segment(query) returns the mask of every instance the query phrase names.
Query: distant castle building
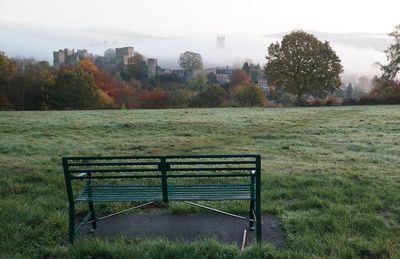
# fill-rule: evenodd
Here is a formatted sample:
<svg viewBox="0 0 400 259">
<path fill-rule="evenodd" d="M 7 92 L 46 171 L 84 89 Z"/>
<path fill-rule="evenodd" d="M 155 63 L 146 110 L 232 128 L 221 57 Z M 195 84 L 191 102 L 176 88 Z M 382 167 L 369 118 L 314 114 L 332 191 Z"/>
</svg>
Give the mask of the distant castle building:
<svg viewBox="0 0 400 259">
<path fill-rule="evenodd" d="M 222 84 L 226 83 L 230 83 L 232 79 L 232 77 L 234 70 L 229 68 L 230 67 L 225 67 L 227 68 L 217 68 L 216 71 L 216 78 L 218 82 Z"/>
<path fill-rule="evenodd" d="M 176 75 L 180 79 L 185 81 L 189 81 L 196 77 L 200 75 L 204 75 L 209 76 L 207 75 L 213 74 L 218 82 L 218 83 L 222 84 L 226 84 L 231 82 L 234 70 L 228 67 L 222 68 L 217 68 L 207 68 L 194 71 L 182 69 L 172 70 L 172 72 L 171 73 Z"/>
<path fill-rule="evenodd" d="M 77 64 L 80 60 L 87 58 L 91 58 L 94 56 L 85 49 L 75 51 L 74 49 L 67 49 L 55 51 L 53 53 L 53 66 L 57 69 L 58 69 L 63 65 L 73 65 Z"/>
<path fill-rule="evenodd" d="M 93 59 L 97 66 L 105 70 L 110 71 L 114 69 L 118 66 L 124 66 L 130 64 L 134 56 L 134 47 L 125 47 L 121 48 L 115 48 L 115 57 L 113 58 L 101 56 L 94 56 L 85 49 L 79 50 L 81 49 L 76 50 L 67 48 L 62 50 L 62 49 L 53 52 L 53 65 L 55 69 L 60 69 L 62 65 L 76 65 L 80 61 L 86 58 Z"/>
<path fill-rule="evenodd" d="M 53 65 L 55 69 L 59 69 L 64 65 L 75 65 L 84 59 L 89 58 L 94 61 L 94 62 L 99 69 L 112 73 L 116 72 L 128 72 L 128 65 L 134 64 L 134 47 L 123 47 L 121 48 L 115 48 L 115 55 L 109 53 L 104 56 L 94 56 L 85 49 L 80 50 L 68 49 L 62 49 L 53 52 Z M 224 68 L 212 68 L 202 69 L 194 71 L 181 69 L 176 70 L 162 69 L 158 65 L 158 60 L 154 58 L 149 58 L 145 61 L 141 61 L 138 65 L 139 69 L 145 78 L 147 71 L 147 78 L 150 79 L 160 76 L 170 75 L 174 75 L 178 78 L 185 81 L 189 81 L 201 74 L 207 75 L 214 74 L 217 81 L 222 84 L 226 84 L 231 82 L 233 73 L 234 70 L 228 67 Z M 258 83 L 266 92 L 268 89 L 267 83 L 262 81 Z M 225 36 L 219 34 L 218 41 L 225 41 Z M 108 49 L 113 53 L 114 49 Z"/>
<path fill-rule="evenodd" d="M 134 56 L 134 48 L 132 47 L 125 47 L 121 48 L 116 48 L 115 51 L 115 55 L 116 63 L 126 65 L 128 65 Z"/>
<path fill-rule="evenodd" d="M 121 69 L 125 66 L 129 65 L 133 62 L 134 52 L 134 48 L 132 47 L 125 47 L 121 48 L 115 48 L 115 55 L 113 56 L 105 55 L 107 56 L 97 56 L 93 59 L 97 67 L 106 71 L 111 72 L 115 70 L 116 69 Z"/>
</svg>

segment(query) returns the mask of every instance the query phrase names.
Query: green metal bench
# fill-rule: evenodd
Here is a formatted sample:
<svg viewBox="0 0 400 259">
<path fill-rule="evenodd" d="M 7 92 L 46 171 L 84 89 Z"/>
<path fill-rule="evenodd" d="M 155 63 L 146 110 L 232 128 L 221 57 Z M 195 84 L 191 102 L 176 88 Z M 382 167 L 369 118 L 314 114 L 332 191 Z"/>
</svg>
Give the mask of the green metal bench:
<svg viewBox="0 0 400 259">
<path fill-rule="evenodd" d="M 98 157 L 63 157 L 62 159 L 69 205 L 69 241 L 73 244 L 75 236 L 83 224 L 92 224 L 92 231 L 97 228 L 96 222 L 105 218 L 157 202 L 168 202 L 172 201 L 183 202 L 249 221 L 249 228 L 253 231 L 255 222 L 257 242 L 261 242 L 261 205 L 260 196 L 261 174 L 261 157 L 257 155 L 200 155 L 198 156 L 132 156 Z M 194 203 L 194 201 L 226 201 L 229 200 L 250 200 L 249 218 L 218 210 L 201 204 Z M 111 202 L 146 202 L 121 212 L 99 218 L 95 215 L 94 203 L 108 203 Z M 82 202 L 87 203 L 89 208 L 89 212 L 79 225 L 75 228 L 75 205 Z"/>
</svg>

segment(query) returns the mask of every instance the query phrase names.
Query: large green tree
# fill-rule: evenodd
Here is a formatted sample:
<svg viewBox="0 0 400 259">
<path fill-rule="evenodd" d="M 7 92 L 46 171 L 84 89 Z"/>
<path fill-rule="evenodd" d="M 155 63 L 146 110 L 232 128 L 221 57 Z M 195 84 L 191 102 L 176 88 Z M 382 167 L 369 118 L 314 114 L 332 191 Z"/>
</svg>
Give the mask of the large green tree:
<svg viewBox="0 0 400 259">
<path fill-rule="evenodd" d="M 178 63 L 182 69 L 193 71 L 201 69 L 203 66 L 202 56 L 198 53 L 193 52 L 189 51 L 185 51 L 187 52 L 182 53 L 179 58 Z"/>
<path fill-rule="evenodd" d="M 264 69 L 265 75 L 272 89 L 289 93 L 295 95 L 299 104 L 300 104 L 308 94 L 317 97 L 324 97 L 334 92 L 340 85 L 340 74 L 344 71 L 340 60 L 335 52 L 330 46 L 329 42 L 322 42 L 312 35 L 303 31 L 296 31 L 284 36 L 281 43 L 272 43 L 268 48 L 267 63 Z"/>
<path fill-rule="evenodd" d="M 93 75 L 86 73 L 80 68 L 72 67 L 59 72 L 56 78 L 54 87 L 50 88 L 49 95 L 52 106 L 57 109 L 89 109 L 100 108 L 102 104 L 101 96 L 94 80 Z"/>
</svg>

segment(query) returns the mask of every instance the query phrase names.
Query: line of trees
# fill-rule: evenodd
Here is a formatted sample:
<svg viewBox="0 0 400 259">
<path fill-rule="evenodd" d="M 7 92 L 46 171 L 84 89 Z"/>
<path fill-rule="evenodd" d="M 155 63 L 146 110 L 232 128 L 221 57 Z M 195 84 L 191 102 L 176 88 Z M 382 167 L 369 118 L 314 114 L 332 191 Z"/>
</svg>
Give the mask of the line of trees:
<svg viewBox="0 0 400 259">
<path fill-rule="evenodd" d="M 355 90 L 351 84 L 343 87 L 340 77 L 343 69 L 339 58 L 328 42 L 322 42 L 313 35 L 302 31 L 296 31 L 284 36 L 281 42 L 272 43 L 268 48 L 267 61 L 263 71 L 258 65 L 245 63 L 242 69 L 235 70 L 229 84 L 219 84 L 214 74 L 199 74 L 188 82 L 173 74 L 163 75 L 148 79 L 143 64 L 143 57 L 139 53 L 135 54 L 135 62 L 119 71 L 115 71 L 111 74 L 100 69 L 89 59 L 82 60 L 76 66 L 64 66 L 59 70 L 55 70 L 46 62 L 38 62 L 32 59 L 11 59 L 0 53 L 0 109 L 29 110 L 72 109 L 96 109 L 143 108 L 150 109 L 198 107 L 250 107 L 267 105 L 266 95 L 261 88 L 254 84 L 254 78 L 261 78 L 263 73 L 269 84 L 268 100 L 279 105 L 311 105 L 394 104 L 400 104 L 400 25 L 390 34 L 394 39 L 394 43 L 386 51 L 389 64 L 381 65 L 381 76 L 375 76 L 371 83 L 373 87 L 371 91 L 363 96 L 354 99 Z M 180 56 L 178 62 L 183 69 L 194 71 L 202 69 L 202 59 L 200 54 L 187 51 Z"/>
<path fill-rule="evenodd" d="M 111 74 L 101 70 L 89 59 L 85 59 L 75 66 L 64 66 L 59 70 L 55 70 L 46 62 L 37 62 L 32 59 L 10 59 L 4 55 L 0 55 L 0 109 L 26 110 L 75 109 L 114 109 L 127 108 L 132 109 L 137 108 L 152 109 L 198 107 L 220 107 L 233 106 L 242 107 L 266 105 L 266 96 L 260 88 L 250 83 L 250 76 L 243 70 L 238 70 L 233 74 L 237 77 L 229 84 L 221 85 L 201 74 L 196 77 L 188 83 L 173 76 L 162 76 L 149 80 L 138 81 L 134 76 L 137 71 L 129 67 L 117 74 Z"/>
</svg>

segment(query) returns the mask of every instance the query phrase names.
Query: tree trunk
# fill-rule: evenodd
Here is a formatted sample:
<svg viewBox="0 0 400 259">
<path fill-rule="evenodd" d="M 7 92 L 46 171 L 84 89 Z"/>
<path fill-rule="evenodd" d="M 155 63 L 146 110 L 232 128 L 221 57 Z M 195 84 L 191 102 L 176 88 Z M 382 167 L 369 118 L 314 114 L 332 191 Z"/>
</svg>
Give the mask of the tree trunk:
<svg viewBox="0 0 400 259">
<path fill-rule="evenodd" d="M 301 84 L 298 88 L 297 95 L 297 105 L 302 106 L 303 106 L 302 97 L 302 86 Z"/>
</svg>

